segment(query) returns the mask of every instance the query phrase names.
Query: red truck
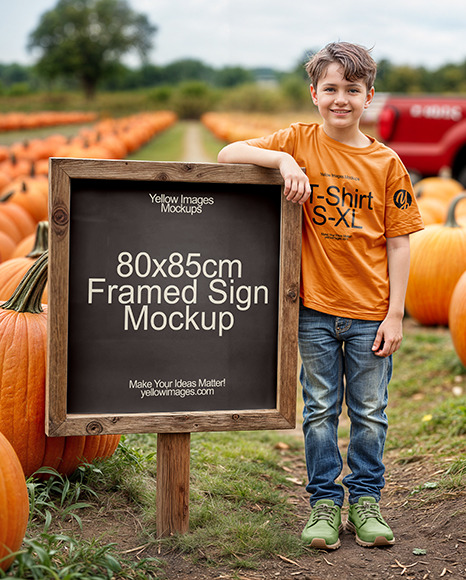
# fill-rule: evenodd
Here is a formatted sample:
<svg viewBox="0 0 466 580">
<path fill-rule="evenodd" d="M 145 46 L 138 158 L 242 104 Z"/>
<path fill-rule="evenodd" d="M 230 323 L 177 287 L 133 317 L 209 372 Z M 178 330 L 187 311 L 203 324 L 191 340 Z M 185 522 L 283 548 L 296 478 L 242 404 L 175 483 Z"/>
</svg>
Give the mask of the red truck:
<svg viewBox="0 0 466 580">
<path fill-rule="evenodd" d="M 415 179 L 436 175 L 447 172 L 466 187 L 466 98 L 455 97 L 386 95 L 378 115 L 377 130 L 379 138 L 396 152 Z"/>
</svg>

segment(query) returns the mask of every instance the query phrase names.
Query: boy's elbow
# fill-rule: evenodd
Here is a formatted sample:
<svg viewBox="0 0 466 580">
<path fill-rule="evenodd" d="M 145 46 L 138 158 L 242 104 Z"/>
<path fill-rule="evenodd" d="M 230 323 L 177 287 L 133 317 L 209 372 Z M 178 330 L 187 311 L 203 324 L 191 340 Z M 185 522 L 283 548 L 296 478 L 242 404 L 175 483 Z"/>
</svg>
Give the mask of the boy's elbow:
<svg viewBox="0 0 466 580">
<path fill-rule="evenodd" d="M 218 159 L 217 157 L 219 163 L 233 163 L 236 161 L 234 153 L 234 143 L 231 144 L 227 145 L 219 152 Z"/>
<path fill-rule="evenodd" d="M 226 150 L 226 148 L 229 146 L 226 146 L 218 153 L 217 160 L 220 163 L 228 163 L 228 154 Z"/>
<path fill-rule="evenodd" d="M 217 159 L 219 163 L 238 163 L 245 162 L 244 158 L 245 156 L 244 147 L 250 147 L 241 141 L 237 141 L 229 144 L 224 147 L 218 154 Z"/>
</svg>

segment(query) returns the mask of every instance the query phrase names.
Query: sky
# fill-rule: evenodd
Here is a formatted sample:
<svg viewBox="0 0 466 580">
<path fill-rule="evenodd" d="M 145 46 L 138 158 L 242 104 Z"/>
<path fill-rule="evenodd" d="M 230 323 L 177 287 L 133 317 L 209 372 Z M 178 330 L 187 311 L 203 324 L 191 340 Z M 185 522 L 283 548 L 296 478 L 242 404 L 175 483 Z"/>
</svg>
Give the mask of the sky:
<svg viewBox="0 0 466 580">
<path fill-rule="evenodd" d="M 433 69 L 447 63 L 459 64 L 466 60 L 466 0 L 443 0 L 430 4 L 423 0 L 353 0 L 346 2 L 339 0 L 127 0 L 132 9 L 147 15 L 150 22 L 158 27 L 149 61 L 162 66 L 180 59 L 193 58 L 217 68 L 228 66 L 242 66 L 246 68 L 269 67 L 284 71 L 294 69 L 302 60 L 304 55 L 334 41 L 349 41 L 371 48 L 375 60 L 387 59 L 398 65 L 422 66 Z M 38 25 L 41 14 L 56 7 L 58 0 L 3 0 L 0 27 L 0 63 L 33 64 L 38 55 L 27 51 L 28 34 Z M 127 64 L 138 67 L 139 61 L 135 58 L 127 60 Z"/>
</svg>

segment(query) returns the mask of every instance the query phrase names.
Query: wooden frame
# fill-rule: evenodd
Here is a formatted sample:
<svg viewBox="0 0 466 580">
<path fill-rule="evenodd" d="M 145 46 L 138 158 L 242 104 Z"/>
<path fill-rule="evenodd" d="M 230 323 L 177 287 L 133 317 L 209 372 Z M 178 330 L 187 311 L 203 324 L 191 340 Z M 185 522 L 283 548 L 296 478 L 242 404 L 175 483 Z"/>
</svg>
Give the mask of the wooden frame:
<svg viewBox="0 0 466 580">
<path fill-rule="evenodd" d="M 284 187 L 280 172 L 249 165 L 237 165 L 198 163 L 176 163 L 58 158 L 51 158 L 50 163 L 49 246 L 49 280 L 46 432 L 50 436 L 155 432 L 160 433 L 187 433 L 201 431 L 220 431 L 294 428 L 296 415 L 297 339 L 301 236 L 301 206 L 287 201 L 281 196 L 279 283 L 278 299 L 277 376 L 276 407 L 269 409 L 250 409 L 162 413 L 69 413 L 67 409 L 69 292 L 70 246 L 71 185 L 74 180 L 117 180 L 212 184 L 263 184 Z"/>
</svg>

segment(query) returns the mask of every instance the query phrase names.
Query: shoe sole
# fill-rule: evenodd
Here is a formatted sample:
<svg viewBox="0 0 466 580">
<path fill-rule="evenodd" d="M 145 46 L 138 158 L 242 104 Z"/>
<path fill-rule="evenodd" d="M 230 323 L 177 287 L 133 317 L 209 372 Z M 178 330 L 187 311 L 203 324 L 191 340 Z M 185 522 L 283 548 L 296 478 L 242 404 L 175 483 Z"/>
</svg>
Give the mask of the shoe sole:
<svg viewBox="0 0 466 580">
<path fill-rule="evenodd" d="M 330 545 L 326 543 L 325 539 L 321 538 L 314 538 L 309 546 L 316 549 L 327 550 L 334 550 L 340 547 L 341 543 L 339 537 L 336 543 Z M 343 532 L 344 528 L 343 524 L 339 526 L 339 536 Z"/>
<path fill-rule="evenodd" d="M 373 542 L 368 542 L 360 538 L 357 533 L 355 527 L 353 523 L 348 521 L 346 524 L 346 529 L 355 535 L 355 539 L 357 544 L 363 547 L 365 547 L 391 546 L 396 542 L 394 537 L 391 541 L 384 536 L 377 536 Z"/>
</svg>

